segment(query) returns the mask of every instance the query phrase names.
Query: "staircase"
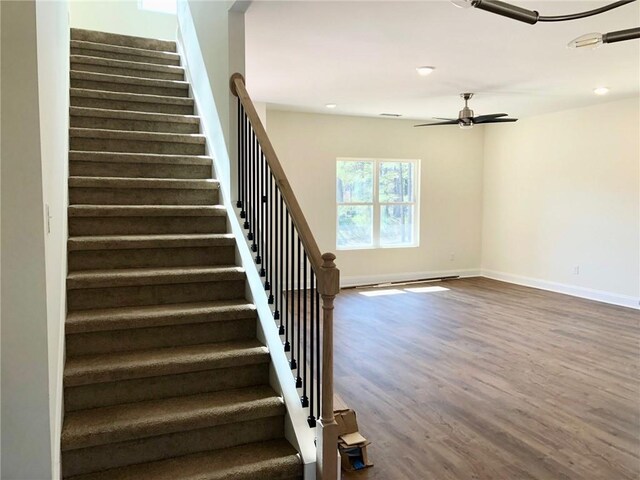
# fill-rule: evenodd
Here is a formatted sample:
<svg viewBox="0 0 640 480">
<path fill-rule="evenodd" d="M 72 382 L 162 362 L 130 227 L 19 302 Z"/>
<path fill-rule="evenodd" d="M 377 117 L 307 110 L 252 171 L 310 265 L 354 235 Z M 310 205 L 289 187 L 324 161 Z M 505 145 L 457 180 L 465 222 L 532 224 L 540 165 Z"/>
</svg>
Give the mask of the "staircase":
<svg viewBox="0 0 640 480">
<path fill-rule="evenodd" d="M 212 160 L 205 153 L 205 138 L 199 134 L 199 122 L 174 42 L 71 29 L 71 49 L 69 221 L 66 341 L 66 363 L 64 373 L 64 422 L 61 442 L 63 478 L 76 480 L 273 479 L 302 479 L 302 463 L 295 449 L 284 439 L 285 405 L 269 384 L 270 352 L 256 339 L 256 308 L 245 299 L 245 272 L 235 264 L 236 240 L 227 231 L 226 211 L 219 201 L 218 182 L 212 179 Z"/>
</svg>

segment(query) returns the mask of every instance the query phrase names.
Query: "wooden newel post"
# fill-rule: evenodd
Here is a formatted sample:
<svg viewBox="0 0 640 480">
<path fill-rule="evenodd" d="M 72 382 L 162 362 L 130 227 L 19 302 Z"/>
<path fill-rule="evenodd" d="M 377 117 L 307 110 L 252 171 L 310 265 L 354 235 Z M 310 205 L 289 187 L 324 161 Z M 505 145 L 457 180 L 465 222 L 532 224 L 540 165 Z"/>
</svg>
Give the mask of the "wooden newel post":
<svg viewBox="0 0 640 480">
<path fill-rule="evenodd" d="M 317 425 L 317 480 L 336 480 L 338 468 L 337 441 L 337 424 L 334 417 L 333 408 L 333 322 L 334 300 L 340 289 L 339 272 L 334 262 L 336 256 L 330 252 L 322 255 L 323 263 L 321 269 L 321 274 L 318 279 L 318 290 L 322 297 L 323 304 L 322 329 L 322 403 L 321 418 Z"/>
</svg>

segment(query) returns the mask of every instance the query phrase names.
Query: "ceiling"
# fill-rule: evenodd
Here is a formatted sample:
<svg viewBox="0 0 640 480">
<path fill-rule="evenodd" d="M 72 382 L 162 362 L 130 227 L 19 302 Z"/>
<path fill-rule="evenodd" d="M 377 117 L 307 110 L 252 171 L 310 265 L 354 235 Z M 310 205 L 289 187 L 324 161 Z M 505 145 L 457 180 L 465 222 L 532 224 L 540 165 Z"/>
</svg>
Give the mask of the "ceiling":
<svg viewBox="0 0 640 480">
<path fill-rule="evenodd" d="M 354 115 L 377 116 L 381 113 L 397 113 L 406 118 L 456 117 L 462 105 L 459 92 L 476 92 L 470 106 L 479 114 L 506 112 L 518 118 L 589 105 L 640 94 L 640 40 L 602 46 L 595 50 L 576 50 L 565 47 L 570 40 L 585 33 L 620 30 L 640 26 L 640 1 L 594 17 L 570 22 L 529 25 L 471 8 L 459 9 L 446 0 L 408 2 L 254 1 L 246 14 L 246 74 L 248 90 L 255 101 L 265 102 L 275 109 Z M 513 1 L 517 4 L 538 11 L 543 15 L 573 13 L 603 5 L 610 1 Z M 435 72 L 426 77 L 418 77 L 415 68 L 422 65 L 436 66 Z M 610 94 L 601 98 L 593 94 L 593 89 L 600 86 L 610 87 Z M 325 108 L 326 103 L 338 104 L 335 110 Z"/>
</svg>

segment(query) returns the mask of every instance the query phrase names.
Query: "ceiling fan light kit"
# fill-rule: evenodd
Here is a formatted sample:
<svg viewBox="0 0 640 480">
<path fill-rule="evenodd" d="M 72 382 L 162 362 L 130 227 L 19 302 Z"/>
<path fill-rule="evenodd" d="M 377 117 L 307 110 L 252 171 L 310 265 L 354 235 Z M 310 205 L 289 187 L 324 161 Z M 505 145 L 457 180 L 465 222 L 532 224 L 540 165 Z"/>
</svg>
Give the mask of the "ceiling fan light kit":
<svg viewBox="0 0 640 480">
<path fill-rule="evenodd" d="M 472 7 L 532 25 L 541 22 L 558 22 L 575 20 L 597 15 L 634 2 L 638 0 L 619 0 L 598 8 L 573 14 L 553 16 L 542 16 L 537 11 L 527 9 L 498 0 L 450 0 L 455 6 L 462 8 Z M 603 44 L 630 40 L 640 38 L 640 27 L 601 34 L 586 34 L 568 43 L 569 47 L 576 48 L 587 47 L 594 48 Z"/>
</svg>

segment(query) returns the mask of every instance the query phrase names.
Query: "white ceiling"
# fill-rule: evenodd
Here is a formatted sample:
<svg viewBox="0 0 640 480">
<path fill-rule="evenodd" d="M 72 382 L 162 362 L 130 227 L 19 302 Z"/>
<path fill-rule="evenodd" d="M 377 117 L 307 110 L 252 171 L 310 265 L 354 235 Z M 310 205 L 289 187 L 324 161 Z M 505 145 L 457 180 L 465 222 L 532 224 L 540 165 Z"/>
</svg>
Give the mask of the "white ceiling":
<svg viewBox="0 0 640 480">
<path fill-rule="evenodd" d="M 569 49 L 565 45 L 576 36 L 592 32 L 606 32 L 640 26 L 640 1 L 591 18 L 570 22 L 529 25 L 475 9 L 459 9 L 446 0 L 408 2 L 257 1 L 252 3 L 246 15 L 247 84 L 254 101 L 267 102 L 271 108 L 341 114 L 377 116 L 381 113 L 400 113 L 405 118 L 455 117 L 463 104 L 457 94 L 468 91 L 477 93 L 470 105 L 478 114 L 502 112 L 521 117 L 578 107 L 640 94 L 640 40 L 607 45 L 588 51 Z M 543 15 L 572 13 L 607 4 L 611 0 L 591 1 L 540 1 L 512 0 L 516 4 L 537 10 Z M 418 77 L 415 67 L 432 64 L 437 70 L 428 77 Z M 605 97 L 594 96 L 593 88 L 606 85 L 612 91 Z M 333 102 L 339 106 L 330 112 L 325 105 Z"/>
</svg>

